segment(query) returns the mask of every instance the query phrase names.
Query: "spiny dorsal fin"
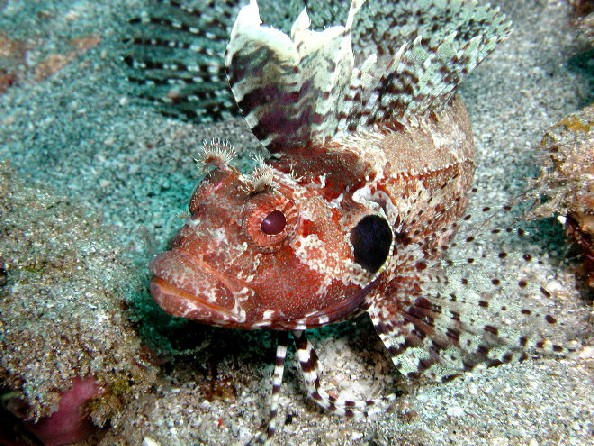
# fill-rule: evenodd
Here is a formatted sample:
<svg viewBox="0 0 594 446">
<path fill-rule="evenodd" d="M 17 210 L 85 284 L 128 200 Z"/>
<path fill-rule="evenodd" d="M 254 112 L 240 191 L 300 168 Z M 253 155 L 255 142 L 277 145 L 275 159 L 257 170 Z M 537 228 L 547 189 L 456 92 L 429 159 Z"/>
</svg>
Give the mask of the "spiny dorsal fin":
<svg viewBox="0 0 594 446">
<path fill-rule="evenodd" d="M 291 30 L 291 38 L 276 28 L 262 27 L 257 2 L 253 0 L 241 10 L 236 20 L 227 49 L 226 62 L 230 82 L 235 98 L 254 134 L 273 151 L 304 144 L 318 137 L 330 134 L 329 130 L 335 127 L 337 117 L 336 110 L 341 108 L 342 99 L 349 84 L 353 63 L 350 41 L 350 29 L 353 18 L 364 0 L 353 0 L 346 26 L 331 27 L 320 32 L 309 30 L 310 21 L 305 9 L 297 18 Z"/>
<path fill-rule="evenodd" d="M 361 11 L 353 28 L 353 42 L 356 64 L 361 66 L 353 72 L 347 107 L 341 111 L 342 118 L 336 132 L 352 132 L 358 128 L 376 125 L 390 126 L 396 123 L 406 125 L 414 122 L 429 111 L 439 112 L 449 101 L 456 88 L 473 69 L 510 33 L 511 24 L 498 9 L 478 5 L 476 0 L 434 0 L 393 2 L 388 0 L 369 0 Z"/>
<path fill-rule="evenodd" d="M 435 48 L 447 37 L 456 32 L 457 47 L 461 47 L 472 38 L 483 35 L 488 41 L 495 37 L 495 43 L 508 33 L 510 24 L 497 8 L 479 4 L 477 0 L 419 0 L 413 1 L 369 0 L 361 12 L 353 31 L 354 48 L 360 61 L 372 54 L 387 57 L 394 54 L 401 45 L 412 42 L 418 37 L 422 37 L 424 46 Z M 480 58 L 484 58 L 493 48 L 486 47 Z"/>
<path fill-rule="evenodd" d="M 359 104 L 354 104 L 350 119 L 358 121 L 358 125 L 369 126 L 382 123 L 390 127 L 389 122 L 395 121 L 404 124 L 415 121 L 430 110 L 438 112 L 445 106 L 466 74 L 474 69 L 480 61 L 480 49 L 485 44 L 483 36 L 478 36 L 471 39 L 461 48 L 456 48 L 455 33 L 448 36 L 435 48 L 424 45 L 422 37 L 417 37 L 412 43 L 404 46 L 392 59 L 379 78 L 375 79 L 377 68 L 369 64 L 361 75 L 372 80 L 366 85 L 362 85 L 361 97 L 368 97 Z"/>
<path fill-rule="evenodd" d="M 345 26 L 336 26 L 320 31 L 309 30 L 310 20 L 304 9 L 292 26 L 291 37 L 274 28 L 262 27 L 256 0 L 252 0 L 238 15 L 227 50 L 226 64 L 234 96 L 255 135 L 274 152 L 354 132 L 359 128 L 396 122 L 406 125 L 422 117 L 429 111 L 439 111 L 449 100 L 458 84 L 509 33 L 510 25 L 498 10 L 477 6 L 476 0 L 427 0 L 421 3 L 409 1 L 392 2 L 372 0 L 364 7 L 365 0 L 352 0 Z M 354 43 L 360 54 L 352 55 L 350 29 L 362 41 Z"/>
</svg>

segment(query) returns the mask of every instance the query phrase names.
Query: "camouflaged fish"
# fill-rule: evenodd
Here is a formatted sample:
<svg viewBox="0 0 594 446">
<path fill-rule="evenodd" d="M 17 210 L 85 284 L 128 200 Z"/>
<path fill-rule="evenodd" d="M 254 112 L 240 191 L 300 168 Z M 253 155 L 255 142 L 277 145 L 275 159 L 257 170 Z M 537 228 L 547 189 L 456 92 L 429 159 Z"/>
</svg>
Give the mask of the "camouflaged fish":
<svg viewBox="0 0 594 446">
<path fill-rule="evenodd" d="M 368 313 L 395 366 L 404 377 L 427 376 L 442 380 L 481 364 L 495 365 L 525 358 L 533 350 L 562 350 L 542 338 L 529 336 L 506 322 L 510 313 L 555 320 L 522 308 L 501 292 L 507 278 L 493 276 L 486 285 L 469 268 L 475 258 L 451 263 L 445 275 L 441 260 L 465 212 L 475 167 L 474 143 L 467 112 L 455 88 L 510 31 L 510 24 L 499 11 L 471 0 L 427 0 L 419 1 L 353 0 L 346 11 L 343 24 L 315 31 L 305 8 L 296 18 L 289 33 L 262 25 L 257 1 L 253 0 L 240 10 L 232 26 L 224 58 L 234 106 L 239 108 L 254 134 L 273 155 L 249 174 L 242 173 L 228 163 L 234 154 L 228 144 L 215 140 L 205 144 L 199 160 L 210 171 L 192 195 L 189 206 L 191 216 L 172 242 L 170 251 L 158 255 L 150 264 L 152 296 L 167 313 L 219 327 L 278 330 L 281 334 L 273 379 L 268 436 L 273 435 L 289 331 L 294 337 L 308 395 L 323 408 L 345 416 L 362 416 L 371 405 L 394 401 L 394 394 L 369 401 L 346 401 L 329 395 L 320 387 L 316 354 L 304 331 Z M 504 257 L 505 253 L 493 253 L 469 236 L 464 243 L 475 248 L 476 258 Z M 169 27 L 202 36 L 209 33 L 180 19 Z M 184 87 L 191 66 L 170 64 Z M 195 67 L 192 76 L 202 80 L 215 61 Z M 165 66 L 140 62 L 149 77 Z M 218 83 L 216 93 L 228 104 L 231 93 Z M 215 19 L 188 9 L 188 14 L 210 23 Z M 154 41 L 154 45 L 172 46 L 176 43 Z M 192 87 L 207 91 L 211 84 Z M 194 107 L 184 100 L 186 110 Z M 228 25 L 218 20 L 219 29 Z"/>
</svg>

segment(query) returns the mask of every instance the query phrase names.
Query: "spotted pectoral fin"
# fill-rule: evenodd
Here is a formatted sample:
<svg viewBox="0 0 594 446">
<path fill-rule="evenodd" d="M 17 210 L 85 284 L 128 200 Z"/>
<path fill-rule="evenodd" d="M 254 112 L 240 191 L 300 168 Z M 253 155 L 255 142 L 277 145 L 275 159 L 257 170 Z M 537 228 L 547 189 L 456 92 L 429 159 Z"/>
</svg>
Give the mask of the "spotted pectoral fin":
<svg viewBox="0 0 594 446">
<path fill-rule="evenodd" d="M 278 29 L 262 26 L 257 2 L 253 0 L 238 15 L 227 47 L 226 62 L 229 79 L 235 98 L 254 134 L 272 151 L 285 150 L 333 134 L 336 128 L 337 111 L 341 109 L 344 92 L 349 87 L 353 61 L 350 32 L 353 19 L 364 0 L 353 0 L 346 25 L 328 28 L 320 32 L 309 30 L 310 21 L 305 9 L 297 18 L 291 30 L 291 38 Z"/>
<path fill-rule="evenodd" d="M 369 309 L 370 316 L 398 371 L 406 376 L 424 375 L 441 381 L 480 365 L 491 366 L 522 360 L 533 354 L 549 353 L 558 354 L 568 353 L 566 348 L 552 343 L 541 332 L 542 327 L 557 322 L 543 309 L 529 308 L 515 296 L 508 294 L 512 290 L 496 279 L 486 283 L 484 279 L 465 275 L 462 267 L 462 273 L 449 270 L 447 276 L 434 276 L 425 283 L 416 285 L 409 290 L 408 297 L 404 296 L 406 286 L 401 286 L 402 296 L 395 300 L 374 300 Z"/>
<path fill-rule="evenodd" d="M 377 314 L 372 316 L 373 324 L 387 349 L 396 368 L 403 376 L 412 377 L 423 375 L 439 380 L 473 369 L 477 364 L 495 365 L 524 357 L 523 353 L 507 347 L 504 341 L 483 328 L 479 330 L 473 327 L 466 326 L 458 319 L 459 315 L 455 314 L 444 316 L 429 299 L 421 297 L 395 317 L 393 316 L 385 318 Z"/>
</svg>

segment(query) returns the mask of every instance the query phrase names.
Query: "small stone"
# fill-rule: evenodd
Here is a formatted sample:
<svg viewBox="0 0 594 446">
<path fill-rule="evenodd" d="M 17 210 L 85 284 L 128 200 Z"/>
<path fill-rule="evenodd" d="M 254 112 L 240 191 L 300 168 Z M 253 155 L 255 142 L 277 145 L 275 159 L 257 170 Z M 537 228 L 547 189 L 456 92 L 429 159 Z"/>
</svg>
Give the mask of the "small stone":
<svg viewBox="0 0 594 446">
<path fill-rule="evenodd" d="M 508 439 L 503 437 L 495 437 L 493 440 L 493 446 L 506 446 L 510 444 Z"/>
<path fill-rule="evenodd" d="M 24 61 L 26 52 L 26 43 L 23 41 L 9 38 L 6 34 L 0 32 L 0 58 L 9 58 L 20 61 Z"/>
<path fill-rule="evenodd" d="M 458 406 L 450 406 L 447 410 L 447 414 L 451 417 L 462 417 L 466 414 L 464 410 L 460 407 Z"/>
<path fill-rule="evenodd" d="M 0 93 L 3 93 L 7 91 L 11 86 L 17 82 L 18 78 L 17 74 L 13 72 L 1 72 L 0 70 Z"/>
<path fill-rule="evenodd" d="M 351 439 L 355 441 L 359 440 L 363 437 L 363 433 L 357 431 L 353 431 L 351 435 Z"/>
<path fill-rule="evenodd" d="M 80 19 L 80 13 L 76 11 L 72 10 L 66 14 L 65 18 L 70 21 L 76 20 Z"/>
<path fill-rule="evenodd" d="M 581 350 L 577 356 L 581 359 L 593 359 L 594 357 L 594 346 L 586 346 L 581 349 Z"/>
<path fill-rule="evenodd" d="M 144 437 L 143 441 L 142 446 L 161 446 L 161 444 L 157 441 L 153 439 L 150 437 Z"/>
<path fill-rule="evenodd" d="M 69 63 L 69 59 L 66 55 L 60 54 L 54 54 L 48 56 L 45 60 L 37 65 L 35 69 L 35 78 L 38 82 L 44 80 L 54 74 L 60 70 Z"/>
<path fill-rule="evenodd" d="M 98 45 L 101 41 L 101 37 L 97 35 L 90 35 L 92 36 L 87 36 L 75 38 L 70 41 L 70 44 L 78 50 L 82 52 L 85 52 L 94 47 Z"/>
</svg>

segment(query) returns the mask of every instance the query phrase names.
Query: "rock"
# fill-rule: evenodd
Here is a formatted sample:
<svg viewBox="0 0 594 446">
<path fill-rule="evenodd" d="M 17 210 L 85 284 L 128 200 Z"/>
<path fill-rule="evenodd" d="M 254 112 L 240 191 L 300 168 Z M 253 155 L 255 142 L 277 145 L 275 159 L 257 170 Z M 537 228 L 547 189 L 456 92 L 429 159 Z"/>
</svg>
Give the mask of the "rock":
<svg viewBox="0 0 594 446">
<path fill-rule="evenodd" d="M 557 214 L 564 217 L 560 220 L 565 222 L 567 233 L 583 251 L 585 258 L 584 266 L 587 284 L 594 289 L 594 103 L 580 111 L 568 115 L 547 131 L 541 142 L 541 147 L 546 151 L 543 167 L 540 176 L 533 184 L 532 196 L 537 199 L 537 204 L 528 212 L 531 218 L 545 218 Z"/>
<path fill-rule="evenodd" d="M 81 431 L 83 415 L 90 415 L 94 424 L 101 426 L 121 411 L 134 394 L 141 393 L 155 382 L 157 368 L 147 356 L 139 335 L 134 329 L 127 313 L 127 294 L 142 291 L 143 285 L 136 270 L 127 263 L 110 230 L 102 224 L 93 211 L 85 204 L 59 196 L 48 187 L 22 183 L 6 162 L 0 164 L 0 242 L 2 281 L 0 288 L 0 381 L 8 393 L 4 399 L 15 415 L 32 422 L 44 419 L 50 433 L 69 435 Z M 81 406 L 95 397 L 100 397 L 95 399 L 80 412 Z"/>
</svg>

